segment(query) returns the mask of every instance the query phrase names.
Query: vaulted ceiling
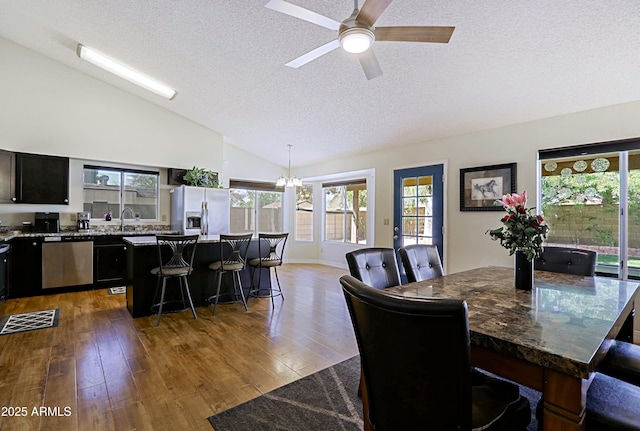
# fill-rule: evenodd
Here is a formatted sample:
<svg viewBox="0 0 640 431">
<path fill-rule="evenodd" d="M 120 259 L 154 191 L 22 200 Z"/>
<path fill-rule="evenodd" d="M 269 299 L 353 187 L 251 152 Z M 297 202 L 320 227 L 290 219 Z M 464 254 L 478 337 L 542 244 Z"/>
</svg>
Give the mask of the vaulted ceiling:
<svg viewBox="0 0 640 431">
<path fill-rule="evenodd" d="M 0 3 L 0 36 L 166 108 L 224 135 L 227 142 L 283 166 L 287 165 L 287 144 L 293 144 L 292 166 L 301 166 L 338 157 L 403 145 L 626 102 L 640 100 L 640 2 L 636 0 L 549 0 L 527 1 L 500 0 L 394 0 L 375 25 L 456 26 L 449 44 L 380 42 L 373 45 L 384 75 L 368 81 L 357 60 L 339 48 L 297 69 L 286 67 L 285 63 L 336 38 L 336 32 L 264 7 L 268 0 L 10 0 Z M 92 47 L 174 86 L 179 92 L 170 102 L 109 74 L 76 57 L 76 43 Z M 339 21 L 346 19 L 354 9 L 354 0 L 288 0 L 292 3 Z"/>
</svg>

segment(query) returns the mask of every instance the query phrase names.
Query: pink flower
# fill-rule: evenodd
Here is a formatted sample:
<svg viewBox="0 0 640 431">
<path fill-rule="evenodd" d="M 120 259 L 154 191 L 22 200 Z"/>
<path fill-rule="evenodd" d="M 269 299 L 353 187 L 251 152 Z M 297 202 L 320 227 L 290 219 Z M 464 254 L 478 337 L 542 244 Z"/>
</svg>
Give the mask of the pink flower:
<svg viewBox="0 0 640 431">
<path fill-rule="evenodd" d="M 521 195 L 516 193 L 504 195 L 500 201 L 502 205 L 506 208 L 515 208 L 520 206 L 523 207 L 526 205 L 527 199 L 527 193 L 525 189 Z"/>
</svg>

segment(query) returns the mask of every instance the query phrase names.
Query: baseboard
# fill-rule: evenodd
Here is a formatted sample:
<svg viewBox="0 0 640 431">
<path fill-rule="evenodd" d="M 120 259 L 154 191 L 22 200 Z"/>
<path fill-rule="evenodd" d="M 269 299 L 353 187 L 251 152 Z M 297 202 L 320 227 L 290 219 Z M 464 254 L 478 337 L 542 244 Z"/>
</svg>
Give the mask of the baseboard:
<svg viewBox="0 0 640 431">
<path fill-rule="evenodd" d="M 346 263 L 340 264 L 334 261 L 323 260 L 311 259 L 288 259 L 284 261 L 284 263 L 301 264 L 316 264 L 334 267 L 337 268 L 344 269 L 348 271 L 348 267 Z"/>
</svg>

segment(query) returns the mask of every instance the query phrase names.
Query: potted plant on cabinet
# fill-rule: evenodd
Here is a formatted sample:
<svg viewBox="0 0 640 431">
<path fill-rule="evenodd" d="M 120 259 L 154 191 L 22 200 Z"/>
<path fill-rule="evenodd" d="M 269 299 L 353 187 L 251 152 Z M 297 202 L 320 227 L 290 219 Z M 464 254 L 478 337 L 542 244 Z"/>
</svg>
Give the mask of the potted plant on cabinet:
<svg viewBox="0 0 640 431">
<path fill-rule="evenodd" d="M 194 166 L 193 168 L 187 171 L 183 178 L 189 185 L 193 186 L 215 188 L 219 188 L 221 187 L 218 180 L 218 174 L 215 172 Z"/>
</svg>

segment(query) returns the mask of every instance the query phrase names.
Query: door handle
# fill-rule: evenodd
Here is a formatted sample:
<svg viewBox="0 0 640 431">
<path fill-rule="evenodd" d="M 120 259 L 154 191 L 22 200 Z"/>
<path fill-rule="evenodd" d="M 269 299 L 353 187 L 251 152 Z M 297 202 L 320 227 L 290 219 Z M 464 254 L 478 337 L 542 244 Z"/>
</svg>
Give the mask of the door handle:
<svg viewBox="0 0 640 431">
<path fill-rule="evenodd" d="M 398 240 L 399 238 L 399 236 L 398 235 L 394 235 L 393 238 L 394 240 Z"/>
</svg>

